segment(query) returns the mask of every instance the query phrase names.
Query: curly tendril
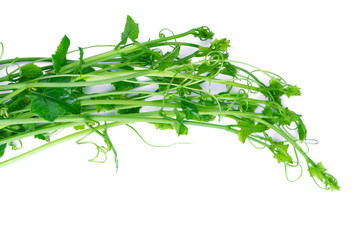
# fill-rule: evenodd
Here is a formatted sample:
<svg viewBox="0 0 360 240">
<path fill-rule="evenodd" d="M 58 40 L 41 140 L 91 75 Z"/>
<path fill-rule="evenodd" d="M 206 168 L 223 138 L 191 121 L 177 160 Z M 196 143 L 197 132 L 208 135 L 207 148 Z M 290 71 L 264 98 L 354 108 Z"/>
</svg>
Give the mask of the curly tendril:
<svg viewBox="0 0 360 240">
<path fill-rule="evenodd" d="M 164 31 L 167 31 L 171 33 L 171 36 L 174 36 L 175 35 L 173 31 L 168 28 L 164 28 L 160 30 L 158 36 L 159 34 L 159 38 L 162 39 L 162 38 L 166 38 L 166 34 L 165 36 Z M 175 39 L 174 41 L 176 42 L 178 40 Z"/>
<path fill-rule="evenodd" d="M 103 132 L 101 132 L 96 128 L 99 128 L 100 124 L 98 121 L 95 121 L 86 117 L 85 120 L 85 124 L 88 128 L 92 130 L 91 132 L 87 134 L 76 142 L 78 144 L 90 144 L 94 145 L 97 151 L 96 156 L 89 160 L 91 162 L 103 163 L 106 162 L 107 158 L 107 153 L 112 150 L 112 151 L 114 155 L 114 160 L 116 164 L 116 168 L 118 171 L 118 162 L 117 153 L 111 141 L 107 132 L 107 124 L 108 123 L 104 122 L 104 128 Z M 96 133 L 98 135 L 103 138 L 104 142 L 106 145 L 106 147 L 102 146 L 99 146 L 98 144 L 89 141 L 83 142 L 81 141 L 84 139 L 88 136 L 92 134 L 92 133 Z M 104 160 L 101 161 L 97 160 L 98 156 L 99 156 L 100 152 L 104 154 Z"/>
</svg>

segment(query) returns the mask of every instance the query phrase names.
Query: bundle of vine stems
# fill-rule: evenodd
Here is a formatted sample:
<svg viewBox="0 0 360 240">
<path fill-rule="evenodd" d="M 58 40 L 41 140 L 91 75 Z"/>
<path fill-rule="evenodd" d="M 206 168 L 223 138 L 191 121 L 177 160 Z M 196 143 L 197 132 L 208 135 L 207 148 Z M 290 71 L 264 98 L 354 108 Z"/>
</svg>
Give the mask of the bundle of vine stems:
<svg viewBox="0 0 360 240">
<path fill-rule="evenodd" d="M 0 167 L 11 164 L 52 146 L 74 139 L 79 143 L 86 137 L 92 134 L 97 134 L 103 138 L 106 146 L 102 147 L 94 144 L 99 152 L 113 152 L 115 163 L 118 168 L 118 159 L 115 147 L 107 133 L 108 129 L 121 125 L 127 125 L 138 122 L 145 122 L 162 130 L 176 131 L 178 135 L 188 134 L 188 126 L 195 126 L 213 128 L 236 134 L 241 143 L 248 142 L 259 148 L 269 149 L 277 162 L 283 164 L 286 173 L 290 167 L 299 167 L 303 173 L 299 158 L 305 162 L 309 174 L 318 186 L 325 189 L 340 190 L 337 181 L 326 169 L 321 162 L 315 163 L 307 154 L 307 144 L 312 142 L 307 137 L 307 131 L 300 115 L 282 105 L 282 98 L 300 96 L 300 88 L 295 85 L 291 85 L 278 75 L 241 62 L 229 60 L 228 49 L 231 43 L 226 39 L 214 39 L 214 33 L 207 27 L 194 28 L 186 32 L 178 34 L 171 34 L 167 36 L 161 31 L 158 39 L 141 42 L 137 41 L 139 33 L 139 25 L 128 15 L 120 43 L 108 50 L 84 59 L 84 50 L 96 47 L 105 47 L 100 45 L 80 48 L 69 53 L 70 39 L 65 35 L 54 53 L 50 58 L 20 58 L 0 60 L 0 68 L 4 74 L 0 79 Z M 30 137 L 44 140 L 44 144 L 10 159 L 5 159 L 7 150 L 16 149 L 21 140 Z M 72 128 L 74 132 L 68 135 L 57 138 L 53 136 L 57 131 L 66 128 Z M 93 93 L 89 92 L 90 87 L 112 85 L 106 91 Z M 75 60 L 68 59 L 68 53 L 79 54 Z M 193 36 L 194 42 L 182 41 L 187 36 Z M 224 124 L 223 118 L 230 120 L 231 124 Z"/>
</svg>

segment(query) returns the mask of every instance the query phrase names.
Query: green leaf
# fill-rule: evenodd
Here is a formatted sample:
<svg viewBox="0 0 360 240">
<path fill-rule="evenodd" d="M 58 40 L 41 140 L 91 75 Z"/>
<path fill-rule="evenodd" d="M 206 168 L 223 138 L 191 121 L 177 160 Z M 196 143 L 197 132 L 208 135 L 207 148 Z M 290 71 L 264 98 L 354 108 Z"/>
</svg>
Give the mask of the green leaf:
<svg viewBox="0 0 360 240">
<path fill-rule="evenodd" d="M 293 122 L 296 122 L 300 120 L 301 115 L 297 114 L 286 107 L 284 110 L 284 111 L 280 116 L 278 123 L 281 125 L 289 125 Z"/>
<path fill-rule="evenodd" d="M 204 63 L 200 65 L 199 66 L 197 69 L 197 74 L 200 75 L 207 72 L 210 72 L 216 67 L 218 66 L 215 64 L 209 65 L 206 63 Z"/>
<path fill-rule="evenodd" d="M 214 34 L 214 33 L 210 31 L 208 27 L 202 27 L 198 28 L 194 33 L 192 33 L 194 37 L 196 37 L 203 41 L 208 40 L 213 38 Z"/>
<path fill-rule="evenodd" d="M 325 188 L 333 191 L 335 190 L 339 191 L 340 189 L 336 179 L 330 174 L 326 173 L 327 169 L 323 166 L 322 162 L 320 162 L 316 164 L 309 167 L 308 170 L 311 177 L 315 178 L 315 177 L 323 183 L 325 184 Z"/>
<path fill-rule="evenodd" d="M 225 38 L 221 39 L 216 39 L 211 42 L 210 48 L 211 48 L 216 51 L 225 52 L 227 52 L 227 50 L 230 46 L 230 40 L 228 40 Z"/>
<path fill-rule="evenodd" d="M 279 163 L 282 162 L 293 163 L 292 157 L 289 155 L 288 151 L 289 145 L 282 142 L 273 142 L 272 147 L 274 147 L 272 151 L 273 151 L 274 155 L 274 159 L 275 157 L 277 159 Z"/>
<path fill-rule="evenodd" d="M 325 177 L 326 175 L 324 182 L 326 188 L 331 190 L 332 191 L 340 191 L 340 187 L 337 182 L 336 178 L 330 174 L 326 173 L 325 172 Z"/>
<path fill-rule="evenodd" d="M 42 134 L 38 134 L 34 135 L 34 137 L 35 138 L 49 142 L 50 142 L 50 136 Z"/>
<path fill-rule="evenodd" d="M 74 129 L 78 131 L 79 130 L 84 130 L 85 129 L 85 125 L 83 123 L 82 125 L 78 125 L 73 127 Z"/>
<path fill-rule="evenodd" d="M 125 91 L 133 89 L 139 87 L 139 84 L 134 82 L 120 81 L 116 82 L 114 82 L 112 83 L 116 90 L 121 91 Z M 134 79 L 132 80 L 137 80 L 135 79 Z"/>
<path fill-rule="evenodd" d="M 57 74 L 59 73 L 62 66 L 66 64 L 67 60 L 66 57 L 70 43 L 70 39 L 65 35 L 62 39 L 55 53 L 55 54 L 52 55 L 53 64 L 55 73 Z"/>
<path fill-rule="evenodd" d="M 174 127 L 178 135 L 187 135 L 188 133 L 188 129 L 183 123 L 183 121 L 184 117 L 178 112 L 176 108 L 174 108 L 174 113 L 175 111 L 176 118 L 175 122 Z"/>
<path fill-rule="evenodd" d="M 0 158 L 4 155 L 7 144 L 6 143 L 1 145 L 0 146 Z"/>
<path fill-rule="evenodd" d="M 299 137 L 299 141 L 300 140 L 302 141 L 306 139 L 307 134 L 307 130 L 304 124 L 301 119 L 299 119 L 296 124 L 297 124 L 297 129 Z"/>
<path fill-rule="evenodd" d="M 118 112 L 120 114 L 126 114 L 135 113 L 139 113 L 141 108 L 142 107 L 136 107 L 132 108 L 124 109 L 119 109 Z"/>
<path fill-rule="evenodd" d="M 206 114 L 204 115 L 200 115 L 200 121 L 207 122 L 209 122 L 215 120 L 216 117 L 214 115 L 210 115 Z"/>
<path fill-rule="evenodd" d="M 237 71 L 236 67 L 232 64 L 228 62 L 224 62 L 224 67 L 222 71 L 223 74 L 228 75 L 234 77 L 238 76 L 237 75 Z"/>
<path fill-rule="evenodd" d="M 86 63 L 85 62 L 83 58 L 84 56 L 84 52 L 83 48 L 79 47 L 78 50 L 79 48 L 79 62 L 77 70 L 78 73 L 82 74 L 82 65 Z"/>
<path fill-rule="evenodd" d="M 199 51 L 198 55 L 201 56 L 205 56 L 213 50 L 209 47 L 207 47 L 199 46 L 198 49 L 199 47 Z"/>
<path fill-rule="evenodd" d="M 177 58 L 180 52 L 180 44 L 179 44 L 172 50 L 174 51 L 168 52 L 165 54 L 163 56 L 160 60 L 156 62 L 156 66 L 155 68 L 162 71 L 169 67 L 174 63 L 175 59 L 176 58 Z"/>
<path fill-rule="evenodd" d="M 322 183 L 323 181 L 325 176 L 325 172 L 327 169 L 323 166 L 322 162 L 317 163 L 315 166 L 313 166 L 308 168 L 308 170 L 310 174 L 311 177 L 315 177 L 319 179 Z"/>
<path fill-rule="evenodd" d="M 119 45 L 125 45 L 129 37 L 133 42 L 138 38 L 139 32 L 139 26 L 128 14 L 124 30 L 121 36 L 121 43 L 120 41 Z"/>
<path fill-rule="evenodd" d="M 243 102 L 240 102 L 239 109 L 243 112 L 255 112 L 255 111 L 259 106 L 258 104 L 249 102 L 244 100 Z"/>
<path fill-rule="evenodd" d="M 29 94 L 31 101 L 31 112 L 37 115 L 46 120 L 50 121 L 54 121 L 57 117 L 67 113 L 79 114 L 81 111 L 81 105 L 75 95 L 70 92 L 72 91 L 68 88 L 46 88 L 42 91 L 34 91 Z"/>
<path fill-rule="evenodd" d="M 21 75 L 20 81 L 24 81 L 34 79 L 43 75 L 42 69 L 36 65 L 32 63 L 31 63 L 24 65 L 20 67 L 20 71 Z"/>
<path fill-rule="evenodd" d="M 301 95 L 301 91 L 300 88 L 295 85 L 296 86 L 289 85 L 288 86 L 285 90 L 285 93 L 287 97 L 295 96 L 299 96 Z"/>
<path fill-rule="evenodd" d="M 281 104 L 281 100 L 280 98 L 284 93 L 285 90 L 283 85 L 281 84 L 281 80 L 276 78 L 272 78 L 269 82 L 269 87 L 263 87 L 260 91 L 262 94 L 270 99 L 275 101 Z"/>
<path fill-rule="evenodd" d="M 155 124 L 156 129 L 162 130 L 173 129 L 174 129 L 174 126 L 172 124 L 162 123 L 155 123 L 154 126 Z"/>
<path fill-rule="evenodd" d="M 238 120 L 237 122 L 237 126 L 241 128 L 239 132 L 239 140 L 243 143 L 245 143 L 247 137 L 254 133 L 267 131 L 266 130 L 269 128 L 265 125 L 260 123 L 254 124 L 256 123 L 252 121 L 242 120 Z"/>
<path fill-rule="evenodd" d="M 196 106 L 194 103 L 184 98 L 182 98 L 180 102 L 180 105 L 183 111 L 184 112 L 187 119 L 193 119 L 200 120 L 200 115 Z"/>
</svg>

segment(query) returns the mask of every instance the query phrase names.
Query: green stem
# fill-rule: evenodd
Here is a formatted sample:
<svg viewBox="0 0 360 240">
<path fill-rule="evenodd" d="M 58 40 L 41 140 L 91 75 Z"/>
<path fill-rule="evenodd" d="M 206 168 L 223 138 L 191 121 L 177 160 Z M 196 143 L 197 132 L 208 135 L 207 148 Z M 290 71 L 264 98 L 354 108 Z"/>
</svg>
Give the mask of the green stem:
<svg viewBox="0 0 360 240">
<path fill-rule="evenodd" d="M 62 143 L 70 140 L 78 138 L 85 135 L 89 134 L 94 130 L 90 129 L 89 129 L 78 132 L 72 134 L 55 140 L 33 149 L 25 153 L 19 155 L 10 159 L 0 162 L 0 168 L 16 162 L 23 159 L 28 157 L 34 154 L 44 150 Z M 113 123 L 107 124 L 107 128 L 115 127 L 116 126 L 122 125 L 124 123 L 119 122 L 115 122 Z M 102 125 L 97 128 L 97 130 L 103 130 L 105 127 L 105 125 Z"/>
<path fill-rule="evenodd" d="M 135 71 L 131 71 L 125 72 L 121 75 L 123 76 L 118 76 L 114 78 L 106 78 L 102 80 L 93 81 L 89 81 L 81 82 L 83 81 L 75 82 L 60 82 L 56 83 L 46 82 L 22 83 L 13 84 L 0 86 L 0 91 L 7 90 L 26 88 L 52 87 L 80 87 L 98 85 L 103 84 L 107 84 L 119 81 L 125 80 L 142 76 L 145 76 L 150 73 L 154 71 L 152 70 L 137 70 Z M 124 74 L 127 73 L 130 72 L 130 74 Z"/>
<path fill-rule="evenodd" d="M 25 90 L 25 88 L 20 88 L 15 90 L 11 93 L 10 93 L 1 99 L 0 100 L 0 104 L 1 104 L 10 99 L 19 94 Z"/>
</svg>

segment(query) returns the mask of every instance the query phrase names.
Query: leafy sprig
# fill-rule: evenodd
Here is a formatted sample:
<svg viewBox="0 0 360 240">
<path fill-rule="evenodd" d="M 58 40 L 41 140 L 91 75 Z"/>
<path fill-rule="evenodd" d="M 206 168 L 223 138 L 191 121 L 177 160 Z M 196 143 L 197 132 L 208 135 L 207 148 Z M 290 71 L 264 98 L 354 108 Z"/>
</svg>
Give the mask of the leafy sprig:
<svg viewBox="0 0 360 240">
<path fill-rule="evenodd" d="M 299 86 L 289 84 L 277 74 L 257 68 L 248 64 L 230 60 L 229 55 L 230 40 L 226 39 L 213 39 L 214 33 L 207 27 L 194 28 L 182 33 L 167 36 L 161 31 L 158 39 L 142 42 L 138 42 L 139 26 L 129 15 L 119 43 L 109 51 L 85 58 L 84 53 L 87 48 L 78 48 L 79 58 L 72 60 L 68 59 L 70 40 L 67 36 L 63 37 L 54 54 L 49 58 L 21 58 L 0 60 L 1 69 L 14 65 L 19 67 L 1 77 L 0 94 L 0 157 L 6 156 L 7 147 L 14 149 L 14 143 L 30 136 L 46 142 L 42 145 L 18 156 L 0 162 L 0 167 L 16 162 L 38 152 L 65 141 L 76 139 L 78 144 L 91 143 L 97 150 L 96 157 L 89 160 L 93 162 L 105 162 L 107 152 L 113 152 L 115 164 L 118 168 L 118 157 L 115 147 L 108 134 L 108 129 L 121 125 L 127 125 L 138 122 L 146 122 L 153 125 L 158 129 L 175 131 L 177 135 L 186 135 L 189 131 L 188 126 L 215 128 L 236 134 L 241 143 L 249 142 L 259 148 L 267 148 L 279 164 L 283 164 L 287 173 L 287 167 L 301 167 L 299 156 L 305 161 L 309 174 L 315 181 L 318 186 L 332 190 L 340 190 L 336 179 L 328 172 L 321 162 L 315 164 L 299 144 L 308 144 L 307 129 L 300 115 L 282 104 L 282 98 L 302 95 Z M 91 94 L 85 89 L 103 84 L 112 84 L 115 89 Z M 105 142 L 105 147 L 83 139 L 92 134 L 97 134 Z M 75 132 L 66 136 L 54 139 L 56 132 L 65 128 L 73 128 Z M 180 41 L 185 36 L 192 36 L 206 42 L 201 43 Z M 193 53 L 182 54 L 183 46 L 193 48 Z M 223 124 L 223 118 L 233 120 L 232 124 Z M 100 153 L 105 154 L 105 160 L 96 160 Z M 259 73 L 269 79 L 260 82 Z M 156 109 L 146 110 L 147 105 Z"/>
</svg>

